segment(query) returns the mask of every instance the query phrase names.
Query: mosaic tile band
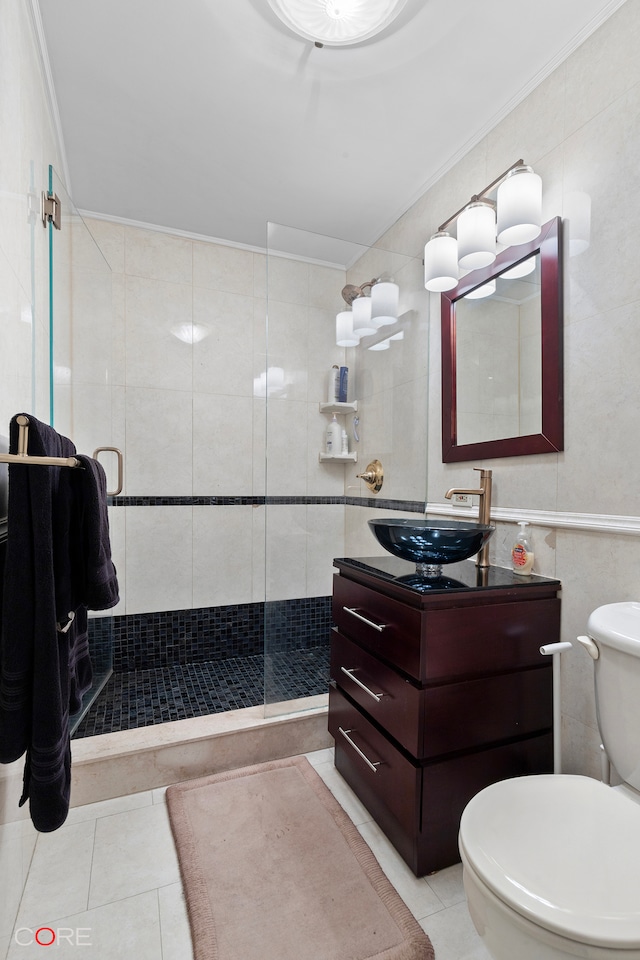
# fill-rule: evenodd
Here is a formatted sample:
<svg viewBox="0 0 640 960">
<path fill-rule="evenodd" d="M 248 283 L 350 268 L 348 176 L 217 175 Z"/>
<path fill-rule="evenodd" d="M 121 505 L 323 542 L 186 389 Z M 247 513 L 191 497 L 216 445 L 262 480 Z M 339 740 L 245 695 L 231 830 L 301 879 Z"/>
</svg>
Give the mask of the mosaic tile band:
<svg viewBox="0 0 640 960">
<path fill-rule="evenodd" d="M 140 506 L 259 506 L 282 505 L 343 505 L 421 513 L 425 513 L 426 505 L 425 501 L 383 499 L 376 497 L 369 498 L 340 496 L 334 497 L 290 496 L 118 496 L 108 498 L 109 505 L 115 507 Z"/>
</svg>

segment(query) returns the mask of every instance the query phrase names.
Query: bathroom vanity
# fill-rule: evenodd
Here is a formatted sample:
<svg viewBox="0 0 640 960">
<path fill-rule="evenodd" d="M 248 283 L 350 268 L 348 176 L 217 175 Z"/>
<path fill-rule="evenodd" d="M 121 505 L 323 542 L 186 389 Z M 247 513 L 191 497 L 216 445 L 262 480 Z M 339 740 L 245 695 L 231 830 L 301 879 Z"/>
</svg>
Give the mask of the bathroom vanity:
<svg viewBox="0 0 640 960">
<path fill-rule="evenodd" d="M 533 575 L 523 579 L 500 567 L 478 568 L 471 560 L 445 566 L 446 576 L 431 582 L 416 576 L 414 564 L 392 557 L 334 560 L 333 617 L 329 703 L 329 730 L 335 741 L 335 766 L 418 877 L 459 861 L 457 837 L 461 812 L 472 796 L 490 783 L 509 777 L 553 771 L 552 658 L 541 654 L 539 646 L 559 640 L 561 582 Z"/>
</svg>

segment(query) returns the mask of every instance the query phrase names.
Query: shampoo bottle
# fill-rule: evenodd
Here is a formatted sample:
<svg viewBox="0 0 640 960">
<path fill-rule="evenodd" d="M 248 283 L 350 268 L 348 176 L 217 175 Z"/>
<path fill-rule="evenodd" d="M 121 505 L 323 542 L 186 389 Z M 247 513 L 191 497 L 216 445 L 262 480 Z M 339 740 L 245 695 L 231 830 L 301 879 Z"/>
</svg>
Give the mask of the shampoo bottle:
<svg viewBox="0 0 640 960">
<path fill-rule="evenodd" d="M 527 575 L 531 574 L 534 561 L 534 555 L 530 541 L 527 537 L 526 532 L 526 528 L 529 524 L 525 521 L 519 521 L 518 525 L 520 529 L 517 537 L 511 552 L 513 572 L 518 575 Z"/>
<path fill-rule="evenodd" d="M 334 413 L 332 419 L 328 425 L 326 433 L 326 453 L 333 456 L 337 456 L 340 455 L 341 447 L 341 429 Z"/>
<path fill-rule="evenodd" d="M 335 363 L 330 369 L 329 373 L 328 382 L 327 403 L 334 403 L 338 401 L 340 381 L 340 367 Z"/>
</svg>

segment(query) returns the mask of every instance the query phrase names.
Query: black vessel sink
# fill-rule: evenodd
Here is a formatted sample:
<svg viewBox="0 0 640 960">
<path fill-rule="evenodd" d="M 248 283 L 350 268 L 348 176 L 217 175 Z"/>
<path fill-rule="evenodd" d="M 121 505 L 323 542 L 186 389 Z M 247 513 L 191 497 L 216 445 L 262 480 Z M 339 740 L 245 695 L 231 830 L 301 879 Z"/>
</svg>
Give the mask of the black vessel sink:
<svg viewBox="0 0 640 960">
<path fill-rule="evenodd" d="M 415 562 L 417 574 L 427 577 L 441 576 L 441 565 L 458 562 L 474 556 L 488 540 L 496 529 L 492 526 L 463 521 L 418 518 L 412 519 L 381 518 L 368 520 L 370 528 L 381 546 L 390 553 L 405 560 Z"/>
</svg>

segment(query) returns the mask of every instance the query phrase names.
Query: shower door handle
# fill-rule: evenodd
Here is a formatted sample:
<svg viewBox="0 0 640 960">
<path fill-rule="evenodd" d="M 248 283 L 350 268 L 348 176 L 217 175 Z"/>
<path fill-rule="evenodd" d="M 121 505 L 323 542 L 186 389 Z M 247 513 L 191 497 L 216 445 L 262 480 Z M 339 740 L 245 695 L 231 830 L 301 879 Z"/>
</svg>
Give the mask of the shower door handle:
<svg viewBox="0 0 640 960">
<path fill-rule="evenodd" d="M 97 447 L 92 456 L 94 460 L 98 460 L 98 454 L 102 452 L 112 452 L 116 454 L 117 458 L 117 467 L 118 471 L 117 476 L 117 487 L 115 491 L 107 491 L 107 496 L 117 496 L 122 492 L 123 486 L 123 456 L 122 451 L 118 448 L 110 446 Z"/>
</svg>

